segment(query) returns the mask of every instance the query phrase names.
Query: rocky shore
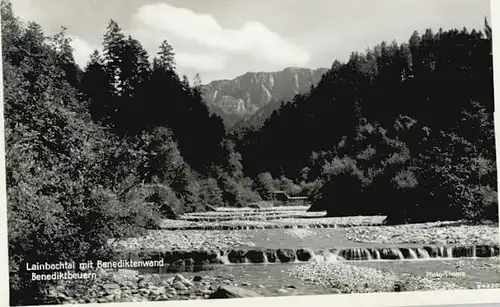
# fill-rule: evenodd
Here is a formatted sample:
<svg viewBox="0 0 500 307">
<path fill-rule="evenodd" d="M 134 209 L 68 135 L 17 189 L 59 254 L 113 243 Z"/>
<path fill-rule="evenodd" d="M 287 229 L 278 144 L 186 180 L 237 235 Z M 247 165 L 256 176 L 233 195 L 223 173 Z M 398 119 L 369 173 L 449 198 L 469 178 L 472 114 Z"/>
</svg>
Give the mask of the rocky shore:
<svg viewBox="0 0 500 307">
<path fill-rule="evenodd" d="M 178 300 L 208 299 L 221 286 L 235 284 L 234 278 L 230 277 L 216 276 L 211 276 L 202 274 L 198 275 L 193 278 L 187 278 L 180 274 L 173 276 L 169 276 L 154 274 L 147 274 L 143 275 L 134 270 L 120 270 L 113 272 L 100 271 L 96 280 L 64 282 L 60 283 L 49 291 L 49 296 L 55 299 L 61 304 L 89 303 L 130 302 L 155 301 Z"/>
<path fill-rule="evenodd" d="M 142 274 L 137 271 L 124 269 L 116 271 L 98 271 L 98 278 L 94 280 L 62 281 L 49 289 L 47 297 L 54 303 L 59 304 L 128 302 L 162 301 L 177 300 L 189 300 L 231 298 L 243 298 L 247 297 L 295 295 L 298 291 L 294 285 L 284 285 L 271 289 L 261 284 L 255 284 L 235 278 L 232 274 L 221 274 L 210 272 L 203 272 L 198 275 L 187 277 L 181 274 L 172 275 L 152 274 Z"/>
<path fill-rule="evenodd" d="M 144 236 L 116 241 L 110 240 L 109 243 L 113 249 L 118 251 L 127 250 L 147 249 L 168 250 L 200 250 L 205 249 L 210 250 L 215 248 L 220 249 L 231 249 L 244 246 L 251 247 L 255 245 L 249 240 L 253 237 L 248 233 L 238 232 L 216 231 L 218 230 L 208 231 L 186 230 L 181 231 L 159 230 L 150 231 Z"/>
<path fill-rule="evenodd" d="M 314 263 L 314 262 L 296 266 L 287 271 L 292 276 L 320 286 L 332 288 L 334 293 L 361 293 L 384 292 L 416 291 L 433 290 L 444 290 L 467 289 L 464 287 L 451 283 L 433 280 L 425 278 L 409 275 L 400 275 L 388 270 L 382 270 L 339 263 Z"/>
<path fill-rule="evenodd" d="M 269 289 L 267 285 L 249 283 L 245 276 L 211 271 L 189 274 L 143 274 L 136 270 L 98 271 L 98 278 L 93 280 L 61 281 L 47 292 L 55 303 L 64 304 L 87 303 L 132 302 L 179 300 L 192 300 L 216 298 L 266 296 L 276 296 L 305 294 L 303 287 L 314 288 L 313 293 L 318 294 L 388 292 L 467 289 L 466 287 L 454 283 L 407 274 L 399 274 L 387 269 L 378 269 L 341 263 L 313 263 L 295 265 L 280 272 L 289 277 L 274 277 L 283 279 L 296 278 L 297 282 L 278 284 Z M 484 270 L 498 270 L 498 259 L 494 262 L 487 262 L 477 263 L 469 261 L 456 261 L 457 269 L 474 268 Z M 266 283 L 264 276 L 261 282 Z"/>
<path fill-rule="evenodd" d="M 401 244 L 414 244 L 443 246 L 448 245 L 498 245 L 499 239 L 499 229 L 495 226 L 472 226 L 462 225 L 458 226 L 432 223 L 414 224 L 392 226 L 361 226 L 345 228 L 338 231 L 345 232 L 345 238 L 350 241 L 360 243 L 396 245 Z M 249 231 L 199 230 L 152 230 L 143 236 L 115 241 L 110 239 L 109 243 L 114 250 L 123 251 L 147 249 L 164 250 L 226 250 L 255 247 L 256 230 Z M 304 228 L 289 228 L 283 230 L 284 238 L 291 237 L 305 240 L 315 234 L 315 230 Z"/>
<path fill-rule="evenodd" d="M 488 226 L 484 225 L 472 226 L 463 225 L 457 226 L 447 226 L 441 225 L 437 226 L 430 223 L 424 224 L 412 224 L 392 226 L 373 226 L 346 228 L 346 236 L 348 240 L 367 243 L 396 244 L 403 244 L 407 243 L 418 244 L 462 244 L 466 245 L 473 244 L 496 245 L 499 243 L 499 230 L 498 226 Z"/>
<path fill-rule="evenodd" d="M 201 230 L 207 229 L 208 230 L 216 228 L 219 229 L 242 229 L 246 228 L 261 229 L 274 229 L 300 227 L 320 228 L 351 227 L 366 225 L 382 225 L 386 216 L 355 216 L 351 217 L 318 217 L 298 218 L 288 217 L 271 220 L 247 220 L 237 217 L 231 220 L 215 221 L 204 221 L 200 218 L 196 221 L 187 219 L 175 220 L 166 219 L 160 224 L 160 228 L 165 229 L 191 229 L 195 228 Z"/>
<path fill-rule="evenodd" d="M 499 277 L 500 275 L 500 256 L 490 258 L 488 262 L 482 261 L 472 261 L 458 260 L 454 262 L 454 265 L 456 269 L 464 269 L 480 271 L 496 272 Z"/>
</svg>

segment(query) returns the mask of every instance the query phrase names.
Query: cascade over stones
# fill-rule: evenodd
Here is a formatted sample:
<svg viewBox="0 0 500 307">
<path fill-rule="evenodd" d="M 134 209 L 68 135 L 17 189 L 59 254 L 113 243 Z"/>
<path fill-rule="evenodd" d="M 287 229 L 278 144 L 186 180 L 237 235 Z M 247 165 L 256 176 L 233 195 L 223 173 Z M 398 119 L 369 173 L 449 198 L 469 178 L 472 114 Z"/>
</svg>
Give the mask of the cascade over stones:
<svg viewBox="0 0 500 307">
<path fill-rule="evenodd" d="M 296 249 L 285 248 L 273 249 L 234 249 L 227 251 L 170 251 L 164 252 L 151 250 L 149 251 L 142 251 L 135 255 L 129 252 L 127 255 L 133 259 L 150 260 L 164 259 L 165 263 L 173 267 L 178 266 L 203 266 L 213 264 L 224 264 L 223 257 L 227 257 L 228 263 L 234 264 L 255 263 L 253 264 L 274 263 L 289 263 L 297 261 L 302 262 L 324 262 L 348 260 L 348 261 L 383 260 L 407 260 L 439 258 L 447 259 L 456 258 L 487 258 L 496 257 L 500 255 L 499 245 L 495 245 L 487 246 L 482 245 L 478 246 L 437 246 L 435 247 L 427 246 L 408 248 L 351 248 L 329 249 L 319 249 L 315 250 L 302 248 Z M 120 254 L 122 258 L 124 254 Z"/>
</svg>

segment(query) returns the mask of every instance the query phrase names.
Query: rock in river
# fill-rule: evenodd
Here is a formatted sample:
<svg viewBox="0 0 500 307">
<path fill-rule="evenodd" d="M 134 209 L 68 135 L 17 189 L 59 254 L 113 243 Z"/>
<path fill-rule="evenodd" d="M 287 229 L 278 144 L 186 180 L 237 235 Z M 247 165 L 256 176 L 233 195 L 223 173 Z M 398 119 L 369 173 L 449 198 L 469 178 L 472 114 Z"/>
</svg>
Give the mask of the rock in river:
<svg viewBox="0 0 500 307">
<path fill-rule="evenodd" d="M 241 298 L 256 297 L 260 296 L 259 294 L 253 291 L 246 289 L 234 286 L 226 285 L 219 287 L 216 291 L 211 294 L 209 298 L 211 299 L 226 298 Z"/>
</svg>

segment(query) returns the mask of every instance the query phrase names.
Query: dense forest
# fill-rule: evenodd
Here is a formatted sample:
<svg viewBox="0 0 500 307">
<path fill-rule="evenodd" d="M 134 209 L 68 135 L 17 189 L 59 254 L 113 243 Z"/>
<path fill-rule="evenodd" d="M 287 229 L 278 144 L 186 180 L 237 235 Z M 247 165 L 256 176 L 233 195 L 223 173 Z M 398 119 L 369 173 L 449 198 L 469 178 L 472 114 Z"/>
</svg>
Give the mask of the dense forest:
<svg viewBox="0 0 500 307">
<path fill-rule="evenodd" d="M 316 88 L 306 95 L 297 95 L 291 103 L 285 104 L 268 119 L 263 128 L 257 131 L 241 131 L 237 133 L 237 150 L 242 153 L 245 173 L 252 178 L 266 172 L 271 177 L 285 177 L 301 185 L 313 200 L 313 209 L 326 210 L 332 215 L 386 214 L 392 222 L 402 222 L 465 218 L 473 220 L 497 219 L 496 166 L 493 118 L 493 85 L 491 39 L 492 31 L 486 20 L 483 32 L 465 29 L 433 32 L 430 28 L 422 35 L 414 31 L 407 43 L 401 44 L 383 42 L 363 53 L 353 52 L 346 64 L 335 61 Z"/>
<path fill-rule="evenodd" d="M 7 0 L 1 0 L 7 186 L 11 298 L 11 304 L 45 304 L 44 283 L 31 283 L 24 263 L 94 260 L 107 254 L 106 239 L 140 234 L 145 229 L 155 229 L 162 218 L 175 218 L 179 213 L 204 210 L 209 206 L 241 206 L 268 198 L 271 190 L 283 190 L 292 195 L 309 195 L 313 210 L 326 210 L 329 215 L 385 214 L 389 223 L 438 220 L 442 219 L 497 220 L 496 168 L 493 123 L 493 93 L 491 29 L 486 23 L 483 32 L 472 30 L 427 31 L 421 36 L 416 31 L 404 45 L 382 43 L 363 54 L 354 53 L 346 64 L 335 61 L 320 83 L 307 94 L 298 96 L 275 112 L 262 128 L 228 135 L 219 117 L 210 114 L 202 97 L 199 77 L 192 81 L 176 72 L 174 48 L 165 39 L 152 60 L 139 41 L 125 34 L 113 19 L 103 31 L 102 52 L 95 51 L 84 68 L 76 65 L 64 27 L 58 34 L 47 37 L 39 24 L 18 20 Z"/>
</svg>

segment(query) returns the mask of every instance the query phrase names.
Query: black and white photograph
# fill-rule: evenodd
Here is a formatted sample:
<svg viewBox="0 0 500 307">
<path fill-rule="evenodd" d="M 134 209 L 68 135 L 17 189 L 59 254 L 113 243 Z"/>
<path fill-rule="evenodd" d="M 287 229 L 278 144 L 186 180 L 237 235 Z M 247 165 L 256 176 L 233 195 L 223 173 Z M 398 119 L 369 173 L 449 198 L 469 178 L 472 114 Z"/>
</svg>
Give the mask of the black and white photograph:
<svg viewBox="0 0 500 307">
<path fill-rule="evenodd" d="M 1 16 L 4 136 L 9 283 L 10 306 L 267 298 L 331 295 L 331 305 L 346 294 L 368 294 L 449 291 L 448 298 L 463 290 L 500 290 L 499 214 L 494 119 L 493 34 L 490 0 L 117 0 L 1 0 Z"/>
</svg>

